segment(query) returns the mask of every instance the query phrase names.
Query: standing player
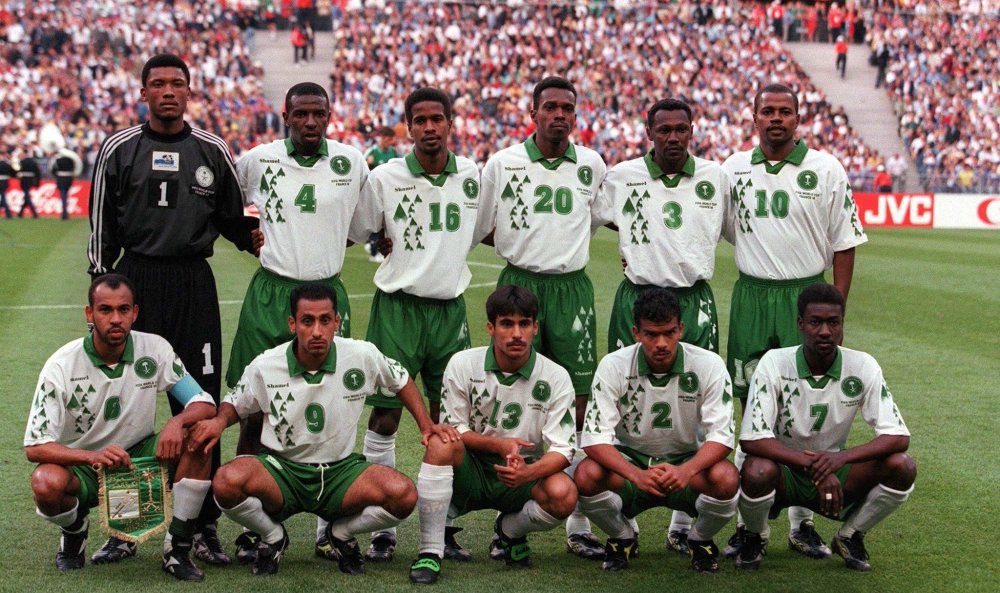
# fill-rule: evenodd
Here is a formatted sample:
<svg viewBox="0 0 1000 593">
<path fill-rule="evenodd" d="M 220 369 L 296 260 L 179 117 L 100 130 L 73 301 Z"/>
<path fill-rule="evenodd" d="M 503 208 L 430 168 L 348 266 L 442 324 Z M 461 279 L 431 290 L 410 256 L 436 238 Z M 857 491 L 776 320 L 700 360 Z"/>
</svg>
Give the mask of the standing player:
<svg viewBox="0 0 1000 593">
<path fill-rule="evenodd" d="M 498 285 L 516 285 L 528 288 L 539 300 L 539 329 L 534 342 L 535 348 L 561 365 L 570 373 L 576 395 L 577 420 L 581 422 L 596 365 L 596 323 L 593 286 L 585 271 L 589 256 L 589 244 L 592 230 L 600 225 L 592 208 L 598 187 L 606 172 L 605 162 L 595 151 L 569 142 L 569 137 L 575 127 L 576 91 L 571 82 L 559 77 L 547 77 L 535 86 L 530 114 L 537 130 L 523 142 L 498 152 L 489 159 L 482 173 L 482 203 L 491 213 L 496 251 L 508 264 L 498 278 Z M 594 559 L 602 557 L 603 551 L 582 514 L 577 512 L 567 524 L 568 546 L 577 555 Z"/>
<path fill-rule="evenodd" d="M 188 125 L 183 119 L 190 91 L 188 66 L 176 55 L 161 54 L 148 59 L 142 70 L 141 99 L 149 104 L 150 121 L 118 132 L 105 139 L 96 160 L 90 196 L 91 234 L 88 250 L 92 277 L 115 270 L 130 278 L 136 287 L 136 302 L 144 306 L 135 328 L 166 337 L 198 383 L 218 402 L 221 370 L 221 323 L 215 281 L 207 260 L 220 233 L 242 250 L 253 251 L 257 219 L 243 216 L 243 200 L 229 151 L 223 139 Z M 229 564 L 229 559 L 218 540 L 215 525 L 220 513 L 209 495 L 200 515 L 195 543 L 196 556 L 211 564 Z M 94 557 L 114 562 L 134 555 L 135 546 L 112 537 Z M 173 413 L 180 413 L 181 406 L 171 401 Z M 218 449 L 213 456 L 213 467 L 218 467 Z M 125 255 L 115 264 L 123 249 Z"/>
<path fill-rule="evenodd" d="M 499 510 L 493 529 L 507 565 L 530 566 L 530 550 L 525 536 L 531 532 L 551 529 L 567 518 L 576 506 L 577 490 L 563 470 L 569 466 L 574 453 L 574 391 L 567 370 L 536 352 L 531 343 L 538 329 L 538 300 L 525 288 L 507 285 L 499 287 L 486 301 L 491 346 L 469 349 L 454 355 L 445 370 L 443 399 L 445 424 L 455 427 L 462 436 L 458 441 L 430 438 L 418 478 L 418 500 L 421 532 L 420 555 L 411 567 L 410 578 L 413 583 L 432 584 L 439 578 L 445 543 L 445 525 L 450 506 L 458 515 L 481 509 Z"/>
<path fill-rule="evenodd" d="M 350 338 L 350 302 L 340 275 L 349 241 L 348 230 L 368 174 L 368 167 L 358 149 L 324 137 L 330 119 L 329 98 L 324 88 L 312 82 L 294 84 L 287 92 L 282 116 L 290 137 L 255 147 L 240 158 L 235 167 L 247 205 L 254 204 L 260 213 L 260 225 L 265 241 L 260 255 L 261 265 L 250 282 L 243 304 L 226 375 L 227 384 L 232 387 L 236 385 L 248 364 L 260 353 L 292 338 L 287 321 L 287 305 L 292 289 L 305 282 L 322 282 L 337 292 L 338 314 L 342 320 L 338 334 Z M 239 454 L 259 453 L 262 415 L 256 414 L 241 421 Z M 254 534 L 241 535 L 237 542 L 237 556 L 253 553 Z M 325 523 L 317 527 L 317 553 L 327 557 L 333 552 L 325 540 Z"/>
<path fill-rule="evenodd" d="M 611 168 L 602 184 L 596 208 L 600 222 L 613 222 L 619 231 L 619 249 L 626 263 L 625 276 L 617 291 L 609 322 L 608 352 L 634 344 L 633 304 L 640 293 L 652 287 L 669 288 L 679 299 L 684 330 L 681 341 L 719 353 L 717 310 L 713 293 L 708 283 L 714 274 L 716 246 L 721 237 L 729 190 L 728 179 L 718 164 L 695 157 L 687 151 L 693 133 L 691 107 L 678 99 L 666 99 L 654 103 L 647 112 L 647 136 L 654 146 L 644 157 L 623 162 Z M 666 542 L 668 548 L 687 555 L 687 535 L 693 520 L 682 511 L 674 510 Z"/>
<path fill-rule="evenodd" d="M 305 283 L 291 290 L 288 325 L 295 339 L 264 352 L 250 363 L 235 389 L 227 395 L 216 417 L 194 427 L 193 446 L 214 446 L 225 428 L 250 414 L 263 412 L 267 420 L 261 439 L 268 452 L 253 456 L 239 456 L 219 470 L 213 483 L 217 499 L 229 518 L 260 535 L 251 571 L 258 575 L 274 574 L 289 541 L 282 521 L 301 512 L 313 513 L 329 521 L 326 530 L 341 571 L 354 575 L 365 571 L 355 533 L 394 526 L 411 513 L 417 499 L 414 485 L 407 477 L 391 469 L 369 463 L 354 451 L 357 423 L 364 409 L 364 396 L 379 387 L 398 395 L 415 419 L 425 442 L 433 434 L 445 442 L 461 438 L 453 428 L 431 424 L 417 387 L 401 365 L 380 353 L 371 343 L 335 337 L 340 321 L 336 311 L 336 292 L 326 283 Z"/>
<path fill-rule="evenodd" d="M 29 151 L 26 156 L 19 159 L 19 167 L 17 171 L 17 175 L 23 194 L 23 200 L 21 208 L 18 213 L 18 217 L 22 218 L 26 210 L 30 210 L 33 218 L 38 218 L 39 216 L 32 199 L 32 193 L 39 185 L 41 181 L 41 169 L 32 151 Z"/>
<path fill-rule="evenodd" d="M 402 363 L 412 377 L 421 372 L 432 419 L 438 421 L 443 373 L 452 355 L 471 346 L 463 294 L 472 277 L 466 261 L 469 251 L 490 233 L 489 214 L 479 209 L 478 166 L 468 158 L 458 157 L 448 149 L 452 117 L 450 98 L 438 89 L 421 88 L 408 95 L 403 107 L 414 150 L 403 159 L 395 159 L 372 172 L 352 224 L 352 235 L 363 236 L 383 228 L 394 249 L 375 274 L 376 293 L 373 299 L 367 338 L 388 356 Z M 395 468 L 395 440 L 401 415 L 401 405 L 397 398 L 375 394 L 367 399 L 373 408 L 364 442 L 364 452 L 368 461 Z M 390 561 L 396 545 L 395 532 L 375 534 L 366 556 L 373 561 Z M 454 528 L 449 533 L 449 543 L 454 543 Z M 459 554 L 456 543 L 450 547 Z"/>
<path fill-rule="evenodd" d="M 210 486 L 209 475 L 211 460 L 207 452 L 188 450 L 186 432 L 195 422 L 215 415 L 215 404 L 188 372 L 167 341 L 158 336 L 131 330 L 139 312 L 131 282 L 120 274 L 106 274 L 93 281 L 88 293 L 87 320 L 93 329 L 91 334 L 65 345 L 49 358 L 41 372 L 23 443 L 28 460 L 39 465 L 32 474 L 31 483 L 38 514 L 61 528 L 62 536 L 55 564 L 61 571 L 84 568 L 90 509 L 99 503 L 97 468 L 132 467 L 132 458 L 155 456 L 173 466 L 173 517 L 163 546 L 163 570 L 180 580 L 201 581 L 205 576 L 190 560 L 195 521 Z M 160 435 L 155 434 L 156 395 L 163 390 L 184 410 L 167 421 Z M 110 561 L 98 554 L 95 564 Z"/>
<path fill-rule="evenodd" d="M 798 503 L 844 523 L 833 539 L 833 550 L 844 558 L 847 568 L 860 571 L 871 570 L 863 536 L 902 505 L 913 491 L 917 465 L 906 452 L 910 435 L 886 385 L 880 366 L 868 353 L 842 348 L 845 301 L 839 289 L 819 282 L 804 289 L 797 300 L 798 323 L 803 345 L 772 350 L 765 354 L 751 379 L 749 403 L 742 424 L 741 447 L 747 455 L 741 471 L 742 490 L 739 507 L 746 524 L 746 536 L 736 560 L 737 569 L 758 569 L 766 549 L 769 513 L 772 517 L 784 507 Z M 876 430 L 874 440 L 845 449 L 854 418 L 860 412 L 863 419 Z"/>
<path fill-rule="evenodd" d="M 0 207 L 3 211 L 6 219 L 12 219 L 12 213 L 9 205 L 7 201 L 7 195 L 10 179 L 16 177 L 16 171 L 11 164 L 6 155 L 6 146 L 0 143 Z"/>
<path fill-rule="evenodd" d="M 698 516 L 687 541 L 693 569 L 700 572 L 717 572 L 718 549 L 712 539 L 736 513 L 739 479 L 736 467 L 726 459 L 734 444 L 734 420 L 730 377 L 719 354 L 680 341 L 685 329 L 680 304 L 672 291 L 654 287 L 641 293 L 634 303 L 634 335 L 638 343 L 607 354 L 598 367 L 580 441 L 588 456 L 577 468 L 575 479 L 580 492 L 580 503 L 591 520 L 609 534 L 603 568 L 607 570 L 623 570 L 637 548 L 636 534 L 627 520 L 652 507 L 665 506 Z"/>
<path fill-rule="evenodd" d="M 399 157 L 394 146 L 395 138 L 395 131 L 390 127 L 386 126 L 378 129 L 378 142 L 363 154 L 370 170 Z M 365 246 L 371 262 L 380 263 L 384 260 L 384 256 L 378 251 L 378 242 L 383 236 L 379 233 L 371 233 Z"/>
<path fill-rule="evenodd" d="M 824 270 L 833 266 L 833 283 L 847 299 L 852 280 L 856 245 L 866 242 L 845 170 L 835 156 L 809 148 L 794 136 L 799 123 L 798 102 L 795 92 L 782 84 L 767 84 L 754 97 L 754 124 L 760 140 L 759 148 L 731 155 L 722 166 L 730 178 L 731 196 L 725 230 L 727 238 L 734 243 L 736 264 L 740 274 L 732 294 L 727 356 L 727 365 L 733 379 L 734 391 L 745 407 L 748 385 L 760 358 L 769 349 L 800 344 L 801 339 L 796 327 L 796 301 L 802 288 L 823 279 Z M 789 510 L 790 529 L 789 546 L 814 559 L 830 557 L 830 549 L 815 531 L 811 512 L 796 507 Z M 725 552 L 728 558 L 736 554 L 744 530 L 739 525 Z M 742 456 L 737 449 L 737 466 Z"/>
</svg>

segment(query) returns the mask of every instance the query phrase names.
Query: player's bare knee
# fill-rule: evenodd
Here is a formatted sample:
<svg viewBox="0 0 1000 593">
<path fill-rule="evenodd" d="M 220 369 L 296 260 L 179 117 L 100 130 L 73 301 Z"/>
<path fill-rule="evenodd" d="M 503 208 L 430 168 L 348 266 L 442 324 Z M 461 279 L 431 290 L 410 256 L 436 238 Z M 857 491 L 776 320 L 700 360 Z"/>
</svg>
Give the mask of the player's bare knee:
<svg viewBox="0 0 1000 593">
<path fill-rule="evenodd" d="M 405 518 L 411 514 L 416 505 L 418 496 L 416 488 L 413 482 L 401 473 L 395 472 L 392 478 L 385 481 L 383 491 L 384 497 L 384 501 L 383 505 L 385 509 L 395 516 L 401 519 Z"/>
<path fill-rule="evenodd" d="M 740 485 L 740 477 L 739 472 L 734 465 L 726 460 L 724 460 L 713 465 L 709 470 L 709 481 L 712 492 L 709 494 L 714 498 L 722 500 L 728 500 L 733 498 L 738 493 Z"/>
<path fill-rule="evenodd" d="M 230 507 L 240 503 L 243 497 L 243 486 L 246 482 L 246 478 L 240 470 L 231 463 L 222 466 L 217 471 L 212 481 L 212 489 L 215 496 L 223 506 Z"/>
<path fill-rule="evenodd" d="M 52 464 L 41 464 L 31 474 L 31 485 L 35 501 L 40 505 L 56 506 L 66 494 L 72 476 L 65 468 Z"/>
<path fill-rule="evenodd" d="M 576 486 L 565 474 L 557 474 L 545 482 L 543 488 L 546 500 L 541 504 L 548 513 L 559 519 L 564 519 L 570 516 L 576 508 L 578 493 Z"/>
<path fill-rule="evenodd" d="M 764 495 L 774 490 L 778 475 L 778 467 L 774 462 L 768 459 L 752 456 L 748 456 L 744 461 L 740 474 L 740 485 L 742 489 L 748 496 L 757 497 Z"/>
<path fill-rule="evenodd" d="M 456 463 L 461 461 L 463 450 L 462 442 L 445 442 L 442 438 L 437 435 L 432 435 L 428 440 L 423 461 L 432 465 L 456 465 Z"/>
<path fill-rule="evenodd" d="M 574 475 L 574 482 L 580 496 L 593 496 L 604 490 L 602 486 L 604 471 L 599 464 L 588 458 L 579 464 Z"/>
<path fill-rule="evenodd" d="M 370 417 L 368 426 L 369 430 L 383 436 L 390 436 L 395 435 L 398 430 L 401 417 L 401 410 L 397 409 L 381 408 L 373 408 Z"/>
<path fill-rule="evenodd" d="M 917 472 L 916 462 L 908 453 L 896 453 L 887 457 L 883 463 L 884 467 L 884 477 L 881 482 L 891 488 L 902 490 L 907 489 L 914 484 Z"/>
</svg>

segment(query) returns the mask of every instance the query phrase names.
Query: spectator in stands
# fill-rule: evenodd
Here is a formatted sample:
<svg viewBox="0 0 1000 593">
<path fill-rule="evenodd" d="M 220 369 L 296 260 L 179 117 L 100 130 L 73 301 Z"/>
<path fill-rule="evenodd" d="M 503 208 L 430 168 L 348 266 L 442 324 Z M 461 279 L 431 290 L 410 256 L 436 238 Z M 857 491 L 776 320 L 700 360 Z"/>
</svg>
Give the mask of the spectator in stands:
<svg viewBox="0 0 1000 593">
<path fill-rule="evenodd" d="M 885 166 L 881 165 L 878 165 L 876 171 L 877 171 L 874 179 L 875 191 L 882 193 L 888 193 L 893 191 L 893 180 L 890 174 L 886 170 Z"/>
<path fill-rule="evenodd" d="M 835 46 L 836 60 L 835 65 L 840 74 L 841 78 L 844 79 L 846 74 L 846 65 L 847 61 L 848 47 L 843 35 L 842 35 L 837 38 Z"/>
</svg>

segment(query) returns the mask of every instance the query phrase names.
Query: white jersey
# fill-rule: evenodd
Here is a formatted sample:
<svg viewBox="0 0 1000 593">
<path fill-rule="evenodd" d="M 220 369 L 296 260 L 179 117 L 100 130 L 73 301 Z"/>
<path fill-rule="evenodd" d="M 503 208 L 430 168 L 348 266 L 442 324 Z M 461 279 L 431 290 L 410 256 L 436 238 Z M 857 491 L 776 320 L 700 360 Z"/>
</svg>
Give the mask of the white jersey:
<svg viewBox="0 0 1000 593">
<path fill-rule="evenodd" d="M 594 219 L 592 207 L 600 184 L 606 172 L 606 166 L 599 154 L 590 149 L 570 144 L 564 156 L 550 161 L 543 157 L 531 136 L 524 142 L 497 152 L 489 159 L 482 173 L 482 207 L 489 208 L 491 226 L 495 226 L 494 242 L 497 254 L 515 266 L 536 273 L 562 274 L 583 269 L 589 260 L 589 244 L 592 231 L 599 226 Z"/>
<path fill-rule="evenodd" d="M 113 444 L 127 449 L 156 432 L 157 393 L 167 391 L 185 407 L 197 401 L 215 405 L 211 396 L 203 391 L 188 373 L 168 342 L 157 335 L 132 330 L 127 340 L 124 353 L 114 368 L 104 363 L 95 350 L 92 336 L 74 340 L 56 351 L 46 362 L 40 374 L 24 438 L 24 447 L 54 442 L 76 449 L 96 451 Z"/>
<path fill-rule="evenodd" d="M 842 165 L 836 158 L 825 152 L 809 149 L 800 140 L 793 151 L 782 161 L 773 165 L 766 160 L 760 148 L 733 154 L 722 165 L 729 178 L 732 193 L 726 223 L 726 236 L 735 246 L 735 261 L 740 272 L 761 279 L 779 280 L 802 279 L 820 274 L 832 265 L 833 254 L 865 243 L 867 239 L 860 222 L 849 181 Z"/>
<path fill-rule="evenodd" d="M 723 360 L 715 353 L 690 344 L 679 344 L 676 359 L 669 372 L 661 376 L 654 375 L 648 365 L 641 344 L 637 343 L 608 354 L 599 362 L 581 434 L 581 447 L 603 444 L 619 444 L 651 457 L 659 459 L 695 453 L 705 441 L 716 442 L 730 449 L 734 448 L 734 424 L 731 382 Z"/>
<path fill-rule="evenodd" d="M 812 377 L 800 346 L 770 350 L 761 359 L 751 379 L 748 401 L 741 429 L 741 440 L 776 439 L 786 446 L 797 451 L 839 451 L 845 447 L 853 421 L 859 409 L 864 420 L 875 429 L 876 435 L 910 435 L 887 387 L 880 367 L 873 357 L 866 353 L 841 347 L 831 368 L 821 378 Z"/>
<path fill-rule="evenodd" d="M 572 462 L 575 437 L 575 395 L 571 380 L 566 370 L 551 360 L 533 351 L 527 363 L 513 374 L 505 375 L 498 366 L 491 346 L 468 349 L 453 355 L 444 373 L 442 395 L 442 423 L 452 425 L 461 433 L 472 431 L 489 437 L 522 439 L 535 444 L 534 448 L 522 450 L 522 455 L 530 461 L 539 459 L 546 451 L 559 453 Z"/>
<path fill-rule="evenodd" d="M 364 236 L 385 228 L 386 236 L 393 240 L 393 251 L 378 268 L 373 281 L 379 289 L 387 293 L 399 291 L 426 298 L 451 299 L 462 295 L 471 281 L 471 274 L 466 259 L 472 248 L 491 232 L 489 216 L 479 208 L 479 169 L 472 160 L 450 153 L 444 172 L 438 176 L 428 175 L 412 153 L 403 158 L 393 159 L 373 170 L 362 192 L 362 198 L 351 225 L 353 236 Z"/>
<path fill-rule="evenodd" d="M 364 410 L 366 397 L 374 394 L 377 388 L 382 388 L 382 395 L 395 394 L 406 385 L 409 375 L 399 363 L 385 356 L 372 343 L 335 336 L 328 358 L 315 373 L 309 373 L 300 365 L 294 353 L 295 341 L 285 343 L 262 353 L 248 365 L 240 381 L 223 401 L 234 406 L 240 418 L 262 411 L 265 417 L 260 443 L 288 460 L 301 463 L 331 463 L 345 458 L 354 451 L 358 422 Z"/>
<path fill-rule="evenodd" d="M 595 206 L 595 217 L 600 225 L 613 222 L 619 229 L 619 248 L 626 262 L 625 276 L 634 284 L 678 288 L 690 287 L 700 280 L 710 280 L 714 272 L 716 247 L 721 237 L 729 191 L 728 179 L 718 164 L 689 155 L 681 172 L 671 177 L 655 163 L 652 151 L 643 157 L 623 162 L 611 168 L 602 184 Z"/>
<path fill-rule="evenodd" d="M 281 276 L 299 281 L 327 279 L 340 273 L 344 259 L 347 239 L 362 243 L 368 236 L 349 236 L 349 226 L 369 171 L 361 152 L 352 147 L 333 140 L 324 139 L 315 155 L 307 158 L 297 154 L 290 140 L 284 139 L 254 147 L 236 162 L 236 171 L 247 205 L 254 205 L 260 213 L 260 228 L 264 234 L 265 242 L 260 254 L 260 262 L 264 268 Z"/>
</svg>

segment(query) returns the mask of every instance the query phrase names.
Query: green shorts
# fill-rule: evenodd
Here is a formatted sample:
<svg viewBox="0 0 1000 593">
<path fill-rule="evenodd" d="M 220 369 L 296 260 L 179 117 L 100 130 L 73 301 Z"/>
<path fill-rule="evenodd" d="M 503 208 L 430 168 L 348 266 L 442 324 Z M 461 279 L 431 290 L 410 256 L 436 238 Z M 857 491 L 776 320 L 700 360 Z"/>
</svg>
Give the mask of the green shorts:
<svg viewBox="0 0 1000 593">
<path fill-rule="evenodd" d="M 699 280 L 693 286 L 685 288 L 667 288 L 678 298 L 681 309 L 681 319 L 685 328 L 681 341 L 718 353 L 719 345 L 718 317 L 714 296 L 710 286 L 705 280 Z M 612 352 L 635 343 L 633 332 L 634 320 L 633 312 L 635 300 L 641 292 L 651 287 L 651 285 L 637 285 L 626 278 L 621 283 L 616 293 L 610 316 L 608 335 L 608 351 Z"/>
<path fill-rule="evenodd" d="M 818 490 L 807 475 L 782 464 L 778 464 L 781 470 L 784 486 L 784 495 L 776 498 L 769 513 L 771 519 L 776 518 L 782 509 L 793 506 L 806 507 L 818 513 L 820 512 L 820 502 Z M 843 488 L 846 483 L 852 464 L 846 464 L 835 473 Z M 838 517 L 828 517 L 833 519 L 844 520 L 857 505 L 859 501 L 844 505 Z"/>
<path fill-rule="evenodd" d="M 305 282 L 282 277 L 261 267 L 256 271 L 249 284 L 243 303 L 227 369 L 226 382 L 229 387 L 235 386 L 239 381 L 247 365 L 257 356 L 266 350 L 288 341 L 294 337 L 288 329 L 288 320 L 290 313 L 290 298 L 292 290 Z M 350 338 L 350 302 L 344 286 L 338 275 L 332 278 L 316 281 L 330 286 L 336 292 L 338 313 L 341 317 L 341 325 L 337 335 Z"/>
<path fill-rule="evenodd" d="M 508 264 L 502 271 L 496 286 L 515 285 L 529 289 L 539 301 L 539 331 L 533 343 L 535 349 L 565 368 L 570 375 L 576 395 L 589 395 L 597 363 L 596 344 L 596 319 L 594 309 L 594 292 L 593 285 L 583 269 L 565 274 L 542 274 L 527 271 Z"/>
<path fill-rule="evenodd" d="M 760 359 L 768 350 L 802 344 L 797 325 L 797 299 L 803 288 L 817 282 L 824 282 L 823 274 L 802 279 L 774 281 L 756 278 L 740 273 L 732 293 L 727 352 L 727 368 L 733 380 L 734 395 L 742 400 L 747 398 L 750 379 Z"/>
<path fill-rule="evenodd" d="M 453 354 L 471 347 L 464 297 L 460 296 L 453 299 L 442 300 L 419 297 L 402 292 L 388 293 L 377 290 L 373 299 L 366 340 L 376 345 L 382 353 L 402 364 L 413 379 L 419 372 L 423 380 L 424 393 L 430 401 L 440 402 L 444 371 Z M 377 394 L 367 397 L 366 404 L 380 408 L 403 408 L 399 398 Z"/>
<path fill-rule="evenodd" d="M 466 450 L 462 462 L 454 471 L 453 493 L 451 501 L 451 511 L 457 517 L 476 510 L 493 509 L 507 513 L 520 511 L 524 504 L 532 498 L 531 491 L 537 480 L 515 488 L 509 488 L 500 482 L 492 465 L 507 465 L 501 457 L 492 455 L 476 454 Z"/>
<path fill-rule="evenodd" d="M 68 468 L 80 481 L 80 487 L 76 496 L 79 501 L 80 508 L 90 509 L 99 503 L 99 487 L 97 473 L 90 465 L 75 465 Z M 131 458 L 155 457 L 158 438 L 158 434 L 152 434 L 126 450 Z M 172 467 L 169 475 L 174 476 Z"/>
<path fill-rule="evenodd" d="M 698 515 L 695 503 L 700 494 L 688 486 L 679 491 L 670 494 L 663 498 L 654 496 L 642 490 L 629 480 L 625 480 L 625 484 L 616 492 L 622 498 L 622 513 L 629 518 L 633 518 L 645 511 L 657 507 L 666 507 L 684 512 L 693 517 Z M 687 453 L 660 459 L 647 456 L 625 446 L 615 446 L 625 458 L 635 466 L 646 469 L 653 465 L 664 463 L 679 465 L 694 456 L 695 452 Z"/>
<path fill-rule="evenodd" d="M 351 485 L 370 464 L 361 454 L 354 453 L 339 461 L 327 464 L 308 464 L 293 462 L 282 458 L 277 455 L 265 453 L 255 456 L 272 476 L 282 492 L 284 503 L 281 512 L 273 518 L 279 522 L 301 512 L 311 513 L 330 521 L 342 516 L 342 503 L 345 495 Z"/>
</svg>

